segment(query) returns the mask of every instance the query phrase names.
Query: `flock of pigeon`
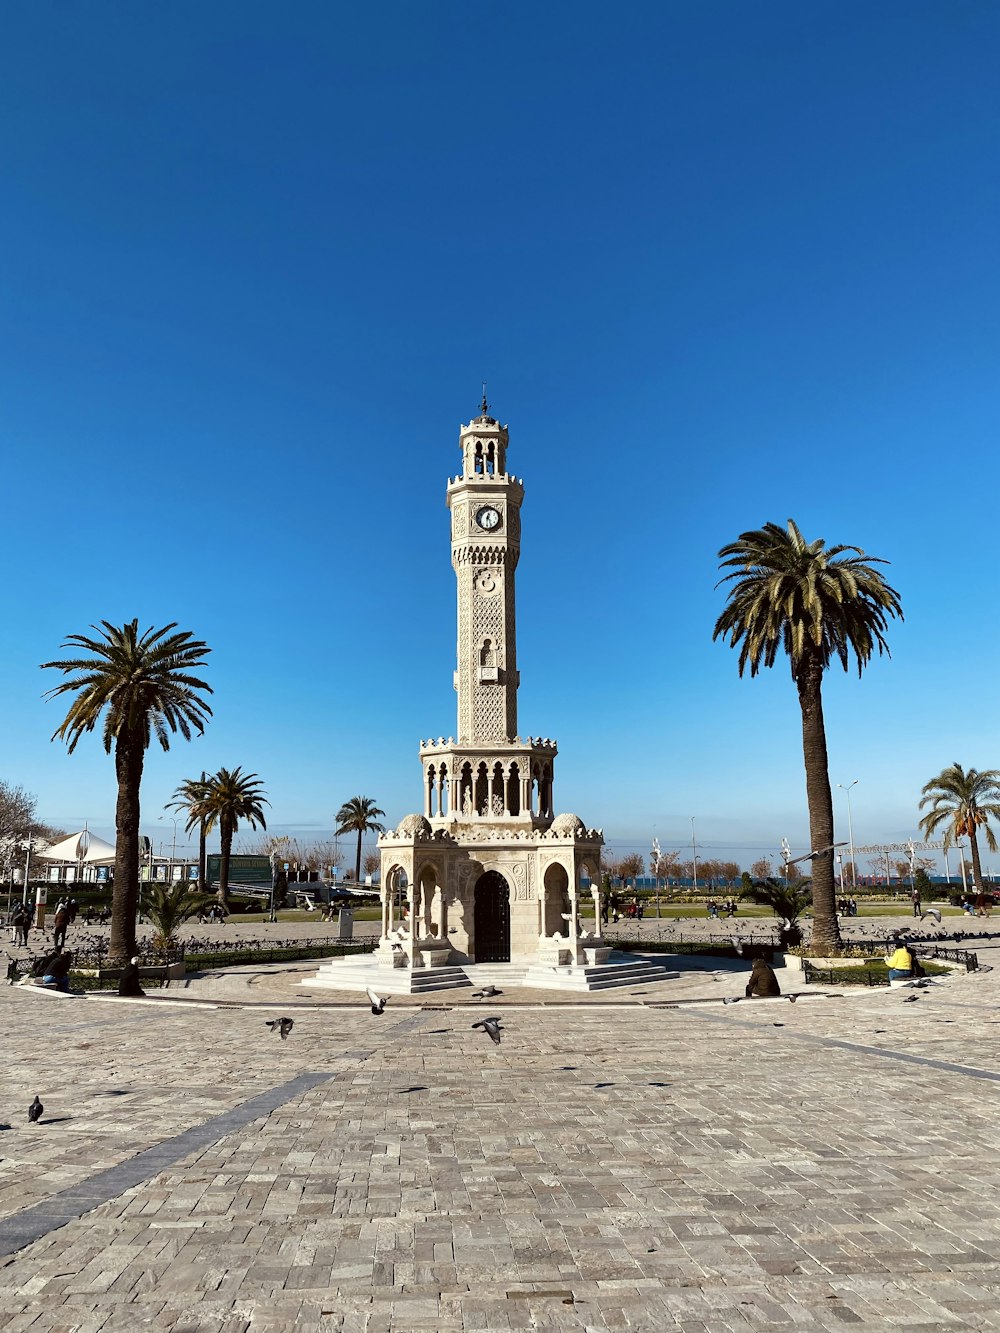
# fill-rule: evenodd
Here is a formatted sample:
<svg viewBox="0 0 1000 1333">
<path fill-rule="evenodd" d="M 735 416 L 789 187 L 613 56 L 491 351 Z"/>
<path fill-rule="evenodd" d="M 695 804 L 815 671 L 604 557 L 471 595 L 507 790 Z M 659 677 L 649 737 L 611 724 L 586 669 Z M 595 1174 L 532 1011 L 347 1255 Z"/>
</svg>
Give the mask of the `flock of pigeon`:
<svg viewBox="0 0 1000 1333">
<path fill-rule="evenodd" d="M 502 1020 L 498 1015 L 476 1021 L 471 1025 L 473 1029 L 482 1029 L 496 1046 L 501 1044 Z M 280 1017 L 276 1019 L 265 1021 L 265 1025 L 282 1040 L 287 1040 L 294 1027 L 294 1020 L 288 1017 Z M 380 1016 L 384 1014 L 388 997 L 378 995 L 371 987 L 366 987 L 366 996 L 373 1016 Z M 478 1000 L 491 999 L 502 994 L 502 990 L 492 985 L 488 985 L 473 993 L 472 998 Z M 39 1115 L 41 1110 L 39 1102 Z"/>
</svg>

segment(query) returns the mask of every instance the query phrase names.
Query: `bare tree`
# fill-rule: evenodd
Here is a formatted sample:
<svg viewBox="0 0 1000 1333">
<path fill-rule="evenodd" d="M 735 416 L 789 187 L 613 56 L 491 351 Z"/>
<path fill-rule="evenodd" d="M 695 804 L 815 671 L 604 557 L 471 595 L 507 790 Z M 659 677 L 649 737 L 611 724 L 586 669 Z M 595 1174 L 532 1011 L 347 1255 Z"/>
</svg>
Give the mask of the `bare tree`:
<svg viewBox="0 0 1000 1333">
<path fill-rule="evenodd" d="M 377 851 L 367 851 L 363 857 L 362 868 L 365 875 L 373 875 L 380 869 L 381 861 L 381 854 Z"/>
<path fill-rule="evenodd" d="M 772 875 L 772 864 L 770 859 L 765 856 L 754 861 L 750 868 L 750 874 L 752 879 L 757 880 L 764 880 L 768 878 Z"/>
</svg>

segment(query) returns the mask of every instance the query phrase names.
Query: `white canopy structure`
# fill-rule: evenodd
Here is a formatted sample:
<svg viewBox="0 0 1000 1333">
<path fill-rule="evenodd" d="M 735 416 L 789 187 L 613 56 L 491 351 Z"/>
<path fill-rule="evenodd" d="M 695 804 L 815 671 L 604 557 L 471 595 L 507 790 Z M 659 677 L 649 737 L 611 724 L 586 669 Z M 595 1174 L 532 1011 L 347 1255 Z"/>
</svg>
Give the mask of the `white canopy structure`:
<svg viewBox="0 0 1000 1333">
<path fill-rule="evenodd" d="M 84 829 L 37 853 L 39 857 L 48 860 L 96 865 L 113 865 L 115 861 L 115 847 L 88 830 Z"/>
</svg>

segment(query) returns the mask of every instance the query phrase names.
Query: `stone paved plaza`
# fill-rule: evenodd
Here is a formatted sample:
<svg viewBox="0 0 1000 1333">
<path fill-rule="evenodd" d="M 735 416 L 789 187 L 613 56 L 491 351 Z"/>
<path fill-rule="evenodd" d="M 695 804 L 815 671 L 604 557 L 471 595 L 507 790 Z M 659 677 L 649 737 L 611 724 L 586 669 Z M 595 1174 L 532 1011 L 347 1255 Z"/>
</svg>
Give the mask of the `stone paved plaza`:
<svg viewBox="0 0 1000 1333">
<path fill-rule="evenodd" d="M 143 1002 L 41 995 L 3 987 L 6 1056 L 0 1084 L 0 1248 L 0 1325 L 6 1330 L 365 1330 L 369 1333 L 527 1329 L 755 1330 L 1000 1329 L 1000 1208 L 994 1135 L 998 1134 L 1000 970 L 958 976 L 906 1003 L 905 992 L 881 990 L 722 1006 L 720 996 L 742 994 L 743 963 L 687 971 L 678 981 L 573 1002 L 525 992 L 490 1002 L 490 1012 L 508 1013 L 500 1048 L 470 1025 L 483 1011 L 466 993 L 395 1003 L 376 1019 L 360 997 L 310 997 L 301 970 L 268 969 L 206 978 Z M 295 1029 L 284 1043 L 263 1022 L 294 1006 Z M 38 1127 L 27 1124 L 26 1107 L 37 1091 L 47 1109 Z M 986 942 L 980 961 L 1000 962 L 1000 948 Z"/>
</svg>

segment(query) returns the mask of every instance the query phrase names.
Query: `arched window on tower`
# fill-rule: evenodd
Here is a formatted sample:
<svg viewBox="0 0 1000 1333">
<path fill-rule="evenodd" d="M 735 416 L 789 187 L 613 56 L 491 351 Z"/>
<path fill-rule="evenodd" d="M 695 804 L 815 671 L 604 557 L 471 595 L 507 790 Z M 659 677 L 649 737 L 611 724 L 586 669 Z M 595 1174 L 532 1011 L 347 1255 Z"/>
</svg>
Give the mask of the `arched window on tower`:
<svg viewBox="0 0 1000 1333">
<path fill-rule="evenodd" d="M 478 815 L 485 816 L 489 813 L 490 804 L 489 797 L 489 776 L 485 762 L 481 762 L 478 767 L 476 779 L 475 794 L 475 810 Z"/>
<path fill-rule="evenodd" d="M 507 784 L 507 810 L 511 815 L 516 816 L 520 814 L 520 775 L 517 763 L 511 763 Z"/>
</svg>

